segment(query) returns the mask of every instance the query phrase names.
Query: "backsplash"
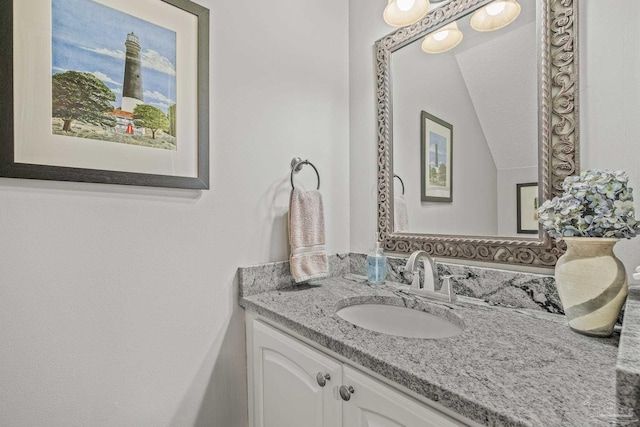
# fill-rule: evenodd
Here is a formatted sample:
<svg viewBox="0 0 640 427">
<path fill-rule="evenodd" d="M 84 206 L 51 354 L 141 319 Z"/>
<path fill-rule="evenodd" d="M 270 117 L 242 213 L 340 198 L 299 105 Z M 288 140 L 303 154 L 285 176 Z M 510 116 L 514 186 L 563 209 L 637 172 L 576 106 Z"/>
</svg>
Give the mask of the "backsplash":
<svg viewBox="0 0 640 427">
<path fill-rule="evenodd" d="M 289 261 L 282 261 L 247 267 L 241 267 L 238 269 L 240 297 L 249 296 L 269 291 L 288 288 L 296 285 L 296 284 L 290 272 L 290 265 Z M 329 277 L 340 276 L 350 273 L 349 254 L 345 254 L 328 255 L 329 267 Z"/>
<path fill-rule="evenodd" d="M 564 313 L 556 290 L 554 277 L 549 275 L 517 272 L 497 269 L 436 262 L 439 276 L 448 275 L 466 275 L 468 279 L 451 279 L 456 294 L 481 299 L 495 304 L 546 311 L 552 313 Z M 387 280 L 407 284 L 411 284 L 411 276 L 404 271 L 407 258 L 387 257 L 388 273 Z M 352 274 L 366 275 L 366 255 L 351 253 L 350 258 L 350 266 Z M 419 268 L 422 275 L 422 263 Z"/>
<path fill-rule="evenodd" d="M 451 279 L 457 294 L 484 300 L 494 304 L 539 310 L 554 313 L 564 313 L 558 296 L 553 276 L 529 273 L 523 273 L 504 270 L 436 262 L 439 275 L 467 275 L 467 279 Z M 288 260 L 249 267 L 238 268 L 240 295 L 247 296 L 271 290 L 285 289 L 296 285 L 290 273 Z M 350 273 L 366 276 L 366 255 L 356 253 L 329 255 L 330 276 L 340 276 Z M 410 284 L 412 278 L 403 271 L 408 258 L 388 257 L 388 272 L 387 281 Z"/>
</svg>

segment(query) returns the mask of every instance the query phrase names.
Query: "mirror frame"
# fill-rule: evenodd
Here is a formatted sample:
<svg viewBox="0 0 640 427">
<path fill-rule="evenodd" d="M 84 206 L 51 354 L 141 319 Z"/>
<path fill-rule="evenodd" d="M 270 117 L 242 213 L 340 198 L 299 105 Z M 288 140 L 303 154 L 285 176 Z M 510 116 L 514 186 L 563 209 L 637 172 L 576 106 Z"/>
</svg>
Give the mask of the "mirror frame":
<svg viewBox="0 0 640 427">
<path fill-rule="evenodd" d="M 565 244 L 552 238 L 541 227 L 537 238 L 521 238 L 430 234 L 393 232 L 393 149 L 391 57 L 393 52 L 423 37 L 433 30 L 454 21 L 494 0 L 452 0 L 446 4 L 429 12 L 424 19 L 412 25 L 399 29 L 375 42 L 377 114 L 377 157 L 378 229 L 386 251 L 401 253 L 410 253 L 416 250 L 425 250 L 430 256 L 539 267 L 553 267 L 566 248 Z M 578 79 L 578 0 L 535 0 L 537 5 L 538 83 L 538 168 L 540 201 L 562 194 L 562 182 L 566 177 L 579 172 Z"/>
</svg>

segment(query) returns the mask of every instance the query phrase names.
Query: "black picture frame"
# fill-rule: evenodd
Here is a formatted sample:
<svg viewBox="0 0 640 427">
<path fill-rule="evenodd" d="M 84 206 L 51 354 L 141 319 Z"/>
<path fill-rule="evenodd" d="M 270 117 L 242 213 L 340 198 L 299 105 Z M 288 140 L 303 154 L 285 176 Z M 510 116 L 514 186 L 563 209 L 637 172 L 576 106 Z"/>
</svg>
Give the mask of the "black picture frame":
<svg viewBox="0 0 640 427">
<path fill-rule="evenodd" d="M 21 163 L 15 162 L 15 115 L 22 113 L 14 111 L 14 42 L 13 38 L 14 24 L 14 3 L 21 0 L 9 0 L 0 2 L 0 100 L 0 120 L 2 131 L 0 135 L 0 177 L 113 184 L 193 189 L 209 189 L 209 44 L 210 18 L 208 9 L 188 0 L 158 0 L 196 17 L 197 25 L 197 105 L 197 141 L 195 145 L 197 152 L 197 176 L 179 176 L 68 167 L 38 164 Z M 44 2 L 42 7 L 51 7 L 51 2 Z"/>
<path fill-rule="evenodd" d="M 531 182 L 525 183 L 516 184 L 517 220 L 517 234 L 539 234 L 539 225 L 537 221 L 537 212 L 539 196 L 538 186 L 538 182 Z M 533 200 L 530 199 L 533 195 Z"/>
<path fill-rule="evenodd" d="M 453 175 L 452 171 L 453 161 L 453 125 L 425 111 L 421 111 L 420 119 L 421 121 L 421 143 L 421 202 L 453 202 Z M 435 156 L 435 167 L 431 168 L 431 145 L 435 145 L 436 149 Z M 437 149 L 439 145 L 443 145 L 445 148 L 443 153 L 438 153 Z M 445 161 L 439 164 L 439 156 L 445 156 Z M 440 140 L 435 141 L 433 136 Z"/>
</svg>

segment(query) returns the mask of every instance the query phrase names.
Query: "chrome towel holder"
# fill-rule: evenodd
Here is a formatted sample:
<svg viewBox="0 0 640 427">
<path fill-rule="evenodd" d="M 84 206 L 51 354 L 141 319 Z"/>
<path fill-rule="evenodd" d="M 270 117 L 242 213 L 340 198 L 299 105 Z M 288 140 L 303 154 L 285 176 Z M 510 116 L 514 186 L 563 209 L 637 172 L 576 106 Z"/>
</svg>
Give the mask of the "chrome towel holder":
<svg viewBox="0 0 640 427">
<path fill-rule="evenodd" d="M 320 187 L 320 176 L 318 171 L 316 167 L 312 163 L 307 160 L 303 160 L 299 157 L 294 157 L 291 162 L 291 169 L 290 180 L 292 188 L 295 188 L 293 177 L 294 173 L 298 173 L 302 168 L 306 164 L 311 166 L 314 170 L 317 176 L 318 183 L 317 186 L 318 191 Z"/>
<path fill-rule="evenodd" d="M 394 178 L 396 178 L 401 182 L 402 188 L 402 195 L 406 194 L 405 193 L 405 188 L 403 180 L 396 174 L 393 174 Z"/>
</svg>

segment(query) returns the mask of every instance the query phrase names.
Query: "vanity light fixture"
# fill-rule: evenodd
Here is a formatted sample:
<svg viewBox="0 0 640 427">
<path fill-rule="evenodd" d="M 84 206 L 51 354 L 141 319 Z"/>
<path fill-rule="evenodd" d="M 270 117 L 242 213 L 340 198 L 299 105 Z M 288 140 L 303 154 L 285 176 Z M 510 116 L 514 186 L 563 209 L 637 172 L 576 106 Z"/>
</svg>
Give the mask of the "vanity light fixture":
<svg viewBox="0 0 640 427">
<path fill-rule="evenodd" d="M 445 52 L 457 46 L 463 40 L 463 33 L 458 29 L 456 21 L 454 21 L 433 33 L 426 36 L 421 45 L 422 50 L 427 53 L 432 53 L 432 54 Z"/>
<path fill-rule="evenodd" d="M 504 27 L 514 21 L 520 13 L 521 7 L 517 0 L 496 0 L 476 11 L 472 16 L 470 20 L 470 24 L 472 28 L 478 31 L 484 32 L 496 30 Z"/>
<path fill-rule="evenodd" d="M 429 11 L 430 5 L 429 0 L 389 0 L 387 5 L 384 10 L 383 17 L 386 23 L 395 27 L 401 27 L 413 24 L 423 18 Z"/>
</svg>

